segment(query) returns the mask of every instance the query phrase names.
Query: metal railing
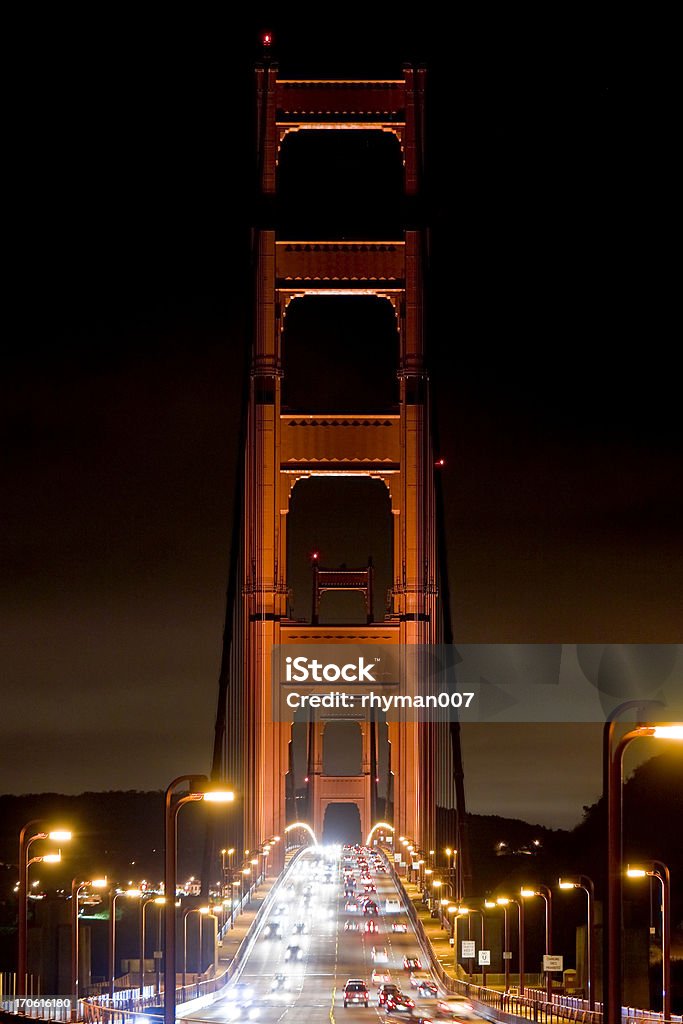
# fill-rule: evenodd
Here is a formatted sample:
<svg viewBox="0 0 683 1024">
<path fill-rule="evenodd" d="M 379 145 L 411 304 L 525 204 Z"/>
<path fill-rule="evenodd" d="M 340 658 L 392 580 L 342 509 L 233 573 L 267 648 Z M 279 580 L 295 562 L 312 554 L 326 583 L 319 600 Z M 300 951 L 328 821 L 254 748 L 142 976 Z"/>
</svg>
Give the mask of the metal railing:
<svg viewBox="0 0 683 1024">
<path fill-rule="evenodd" d="M 420 918 L 390 858 L 383 852 L 389 872 L 402 895 L 409 917 L 425 955 L 429 960 L 433 971 L 446 991 L 458 995 L 466 995 L 483 1017 L 495 1014 L 495 1019 L 514 1024 L 511 1018 L 522 1018 L 542 1024 L 603 1024 L 602 1006 L 590 1011 L 587 1001 L 579 998 L 554 994 L 549 1002 L 545 990 L 532 990 L 523 996 L 480 986 L 466 980 L 455 979 L 446 972 L 437 958 Z M 640 1024 L 683 1024 L 683 1015 L 673 1015 L 666 1021 L 662 1014 L 648 1010 L 624 1007 L 622 1011 L 622 1021 L 626 1024 L 633 1022 Z"/>
</svg>

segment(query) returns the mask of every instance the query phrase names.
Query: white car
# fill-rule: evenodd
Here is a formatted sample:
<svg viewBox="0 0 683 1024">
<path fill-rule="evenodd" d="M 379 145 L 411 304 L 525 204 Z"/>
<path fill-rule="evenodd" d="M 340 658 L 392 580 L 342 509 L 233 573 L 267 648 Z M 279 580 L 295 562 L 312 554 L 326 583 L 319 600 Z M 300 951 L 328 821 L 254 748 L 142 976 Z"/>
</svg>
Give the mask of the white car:
<svg viewBox="0 0 683 1024">
<path fill-rule="evenodd" d="M 451 995 L 444 999 L 439 999 L 436 1006 L 438 1014 L 447 1014 L 455 1016 L 459 1019 L 470 1019 L 475 1016 L 475 1012 L 471 1003 L 463 996 L 455 996 Z"/>
<path fill-rule="evenodd" d="M 402 909 L 401 904 L 399 899 L 393 898 L 387 898 L 385 902 L 385 913 L 399 913 Z"/>
<path fill-rule="evenodd" d="M 373 946 L 371 950 L 371 959 L 377 964 L 388 964 L 388 955 L 386 947 L 379 947 Z"/>
<path fill-rule="evenodd" d="M 391 931 L 396 933 L 400 933 L 404 934 L 407 933 L 407 924 L 404 922 L 394 922 L 391 927 Z"/>
<path fill-rule="evenodd" d="M 390 972 L 386 967 L 372 969 L 371 979 L 373 986 L 378 986 L 384 984 L 392 984 L 392 976 Z"/>
</svg>

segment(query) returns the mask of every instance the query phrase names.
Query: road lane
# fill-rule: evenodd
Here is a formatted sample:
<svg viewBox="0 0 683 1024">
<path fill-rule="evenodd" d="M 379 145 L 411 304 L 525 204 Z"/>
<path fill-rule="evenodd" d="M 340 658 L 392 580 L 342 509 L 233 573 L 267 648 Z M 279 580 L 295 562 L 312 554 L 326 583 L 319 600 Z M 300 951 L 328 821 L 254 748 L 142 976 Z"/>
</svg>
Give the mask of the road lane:
<svg viewBox="0 0 683 1024">
<path fill-rule="evenodd" d="M 377 989 L 372 982 L 373 960 L 372 947 L 385 947 L 388 963 L 380 966 L 390 972 L 391 980 L 426 1008 L 433 1000 L 422 1000 L 410 986 L 409 973 L 402 968 L 404 956 L 423 957 L 406 913 L 384 913 L 386 898 L 399 899 L 397 889 L 388 874 L 376 872 L 368 855 L 371 880 L 378 890 L 370 895 L 380 907 L 377 917 L 347 910 L 339 850 L 327 853 L 313 847 L 300 856 L 289 871 L 286 884 L 281 886 L 238 977 L 228 985 L 211 1005 L 188 1015 L 187 1020 L 223 1023 L 256 1020 L 266 1024 L 334 1024 L 339 1019 L 377 1022 L 386 1016 L 377 1005 Z M 369 1008 L 355 1006 L 343 1009 L 343 987 L 349 978 L 360 978 L 369 986 Z M 354 853 L 355 893 L 362 892 L 366 883 L 360 880 Z M 391 924 L 400 921 L 408 925 L 406 934 L 392 932 Z M 278 929 L 281 937 L 264 937 L 266 924 Z M 374 934 L 364 930 L 368 921 L 374 921 L 378 930 Z M 359 930 L 344 930 L 345 922 L 355 923 Z"/>
</svg>

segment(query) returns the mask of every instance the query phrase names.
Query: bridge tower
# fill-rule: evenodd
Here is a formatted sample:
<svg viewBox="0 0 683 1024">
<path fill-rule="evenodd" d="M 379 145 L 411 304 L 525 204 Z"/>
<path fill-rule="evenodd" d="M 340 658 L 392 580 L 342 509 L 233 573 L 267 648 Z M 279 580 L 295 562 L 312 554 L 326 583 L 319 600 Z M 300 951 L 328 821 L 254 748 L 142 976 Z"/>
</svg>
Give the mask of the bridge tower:
<svg viewBox="0 0 683 1024">
<path fill-rule="evenodd" d="M 244 843 L 249 849 L 270 836 L 284 834 L 293 726 L 271 721 L 271 652 L 275 644 L 429 644 L 437 641 L 437 592 L 432 451 L 429 423 L 429 387 L 424 361 L 423 316 L 424 232 L 418 227 L 404 228 L 398 237 L 380 242 L 366 238 L 289 240 L 267 224 L 254 231 L 255 316 L 246 438 L 242 567 L 244 674 L 240 693 L 232 697 L 233 735 L 240 749 L 234 775 L 244 794 Z M 371 611 L 363 625 L 319 625 L 314 604 L 309 622 L 288 618 L 288 517 L 293 493 L 303 479 L 328 475 L 364 476 L 382 481 L 388 492 L 392 515 L 393 579 L 385 617 L 375 622 Z M 316 296 L 375 296 L 390 304 L 399 335 L 398 403 L 392 414 L 346 415 L 299 412 L 295 415 L 281 411 L 284 323 L 290 303 Z M 288 134 L 316 128 L 389 132 L 399 139 L 405 197 L 418 197 L 422 175 L 424 70 L 407 66 L 397 80 L 293 80 L 280 78 L 277 64 L 267 61 L 256 66 L 259 188 L 266 207 L 277 204 L 279 151 Z M 386 812 L 398 833 L 411 836 L 424 850 L 434 846 L 436 737 L 432 725 L 400 721 L 388 723 L 391 785 Z M 362 739 L 361 771 L 355 776 L 326 776 L 322 751 L 326 721 L 319 719 L 309 722 L 309 816 L 319 837 L 328 803 L 351 802 L 358 804 L 364 835 L 370 826 L 375 802 L 372 725 L 359 722 Z M 351 569 L 351 586 L 364 586 L 363 567 Z M 322 590 L 334 587 L 334 579 L 323 572 L 316 579 Z"/>
</svg>

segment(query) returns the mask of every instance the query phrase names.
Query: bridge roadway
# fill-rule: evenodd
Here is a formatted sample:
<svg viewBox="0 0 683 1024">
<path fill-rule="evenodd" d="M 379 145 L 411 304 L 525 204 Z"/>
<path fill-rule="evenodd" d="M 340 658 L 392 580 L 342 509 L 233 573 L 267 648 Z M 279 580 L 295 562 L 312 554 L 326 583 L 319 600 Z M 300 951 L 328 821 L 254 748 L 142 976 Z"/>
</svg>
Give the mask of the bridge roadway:
<svg viewBox="0 0 683 1024">
<path fill-rule="evenodd" d="M 435 998 L 421 998 L 410 986 L 410 973 L 402 968 L 404 955 L 424 958 L 406 913 L 385 913 L 385 900 L 400 898 L 395 885 L 387 874 L 376 872 L 370 861 L 371 880 L 377 887 L 377 894 L 370 894 L 378 903 L 379 915 L 370 917 L 347 911 L 339 855 L 330 860 L 332 881 L 325 881 L 326 871 L 319 860 L 320 852 L 313 849 L 304 853 L 293 866 L 261 925 L 239 975 L 223 990 L 212 1004 L 184 1017 L 188 1021 L 232 1022 L 257 1020 L 263 1024 L 335 1024 L 335 1020 L 364 1021 L 412 1019 L 407 1012 L 395 1017 L 377 1006 L 377 990 L 371 979 L 374 964 L 371 953 L 373 946 L 386 948 L 391 979 L 415 1000 L 416 1007 L 424 1007 L 425 1016 L 434 1014 Z M 342 1007 L 344 986 L 348 978 L 360 978 L 367 983 L 370 994 L 370 1008 L 359 1006 Z M 287 959 L 287 949 L 293 945 L 301 946 L 301 960 Z M 272 990 L 276 974 L 285 974 L 286 988 Z M 266 937 L 266 927 L 281 926 L 282 938 Z M 377 924 L 378 933 L 365 933 L 365 923 L 371 920 Z M 407 933 L 392 932 L 393 922 L 407 924 Z M 302 935 L 296 931 L 296 923 L 304 921 L 306 930 Z M 359 881 L 356 869 L 356 893 L 363 891 L 364 883 Z M 344 929 L 352 921 L 358 930 Z"/>
</svg>

